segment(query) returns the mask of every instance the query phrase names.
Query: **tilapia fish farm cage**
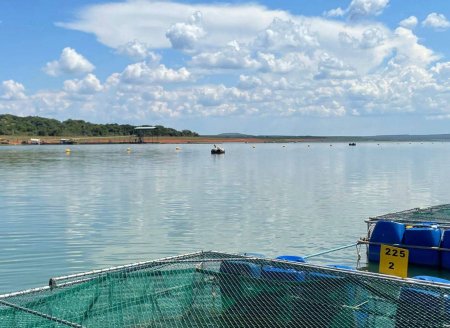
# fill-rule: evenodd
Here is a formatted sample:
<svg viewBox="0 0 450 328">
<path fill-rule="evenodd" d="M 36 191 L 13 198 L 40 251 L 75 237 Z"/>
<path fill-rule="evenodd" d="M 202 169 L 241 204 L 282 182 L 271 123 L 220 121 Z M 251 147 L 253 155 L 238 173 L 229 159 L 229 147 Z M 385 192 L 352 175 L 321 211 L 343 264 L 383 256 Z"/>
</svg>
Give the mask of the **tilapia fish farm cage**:
<svg viewBox="0 0 450 328">
<path fill-rule="evenodd" d="M 450 285 L 390 277 L 368 272 L 345 270 L 303 263 L 258 258 L 210 251 L 117 267 L 50 279 L 49 286 L 0 296 L 0 327 L 7 327 L 422 327 L 448 327 L 450 323 Z"/>
<path fill-rule="evenodd" d="M 383 215 L 366 220 L 368 227 L 368 236 L 364 239 L 358 242 L 362 244 L 368 244 L 368 261 L 377 263 L 380 259 L 380 245 L 392 245 L 404 248 L 409 250 L 409 264 L 437 269 L 446 271 L 450 270 L 450 204 L 446 204 L 422 209 L 418 208 L 410 210 Z"/>
</svg>

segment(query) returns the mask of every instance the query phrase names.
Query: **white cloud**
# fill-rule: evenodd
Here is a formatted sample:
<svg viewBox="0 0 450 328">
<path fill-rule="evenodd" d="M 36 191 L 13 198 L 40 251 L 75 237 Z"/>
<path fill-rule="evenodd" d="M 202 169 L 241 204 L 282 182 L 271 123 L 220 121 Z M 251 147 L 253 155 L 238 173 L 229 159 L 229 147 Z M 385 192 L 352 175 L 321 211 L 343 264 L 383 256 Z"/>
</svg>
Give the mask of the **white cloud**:
<svg viewBox="0 0 450 328">
<path fill-rule="evenodd" d="M 399 23 L 399 25 L 405 28 L 412 29 L 416 27 L 418 23 L 418 21 L 417 17 L 413 16 L 411 16 L 403 20 Z"/>
<path fill-rule="evenodd" d="M 441 62 L 432 67 L 431 71 L 434 75 L 437 80 L 441 82 L 441 84 L 446 86 L 450 86 L 450 62 Z"/>
<path fill-rule="evenodd" d="M 397 53 L 397 55 L 394 59 L 397 63 L 401 63 L 405 66 L 413 64 L 419 66 L 426 66 L 435 61 L 439 59 L 439 58 L 433 51 L 418 43 L 418 39 L 416 35 L 410 30 L 402 27 L 398 27 L 395 31 L 394 37 L 392 40 L 392 44 L 396 47 L 394 48 Z"/>
<path fill-rule="evenodd" d="M 413 31 L 414 19 L 410 17 L 400 23 L 400 27 L 393 29 L 372 20 L 344 21 L 315 17 L 294 16 L 284 12 L 276 12 L 257 5 L 183 4 L 167 1 L 130 1 L 86 7 L 71 27 L 93 33 L 106 45 L 116 48 L 119 53 L 140 60 L 111 75 L 102 83 L 92 74 L 65 81 L 62 90 L 40 92 L 25 96 L 24 88 L 16 87 L 17 93 L 0 93 L 0 110 L 35 113 L 53 113 L 60 117 L 74 113 L 80 118 L 99 121 L 136 122 L 170 119 L 192 119 L 219 116 L 268 118 L 308 116 L 319 117 L 367 116 L 383 113 L 412 113 L 434 117 L 450 115 L 450 65 L 446 62 L 436 62 L 440 59 L 431 49 L 423 45 Z M 351 18 L 379 15 L 387 5 L 388 1 L 354 1 L 344 12 Z M 150 49 L 171 47 L 183 50 L 184 68 L 180 61 L 172 67 L 160 64 L 160 58 Z M 63 73 L 59 63 L 56 72 Z M 98 17 L 93 14 L 103 12 Z"/>
<path fill-rule="evenodd" d="M 364 18 L 370 16 L 376 16 L 380 15 L 389 4 L 389 0 L 352 0 L 348 8 L 344 9 L 339 7 L 331 10 L 324 13 L 325 16 L 330 17 L 338 17 L 342 16 L 347 15 L 351 20 Z"/>
<path fill-rule="evenodd" d="M 332 57 L 327 54 L 324 54 L 321 59 L 319 65 L 318 70 L 318 74 L 314 77 L 317 79 L 351 79 L 356 77 L 356 72 L 353 68 L 349 66 L 344 64 L 343 62 L 336 58 Z"/>
<path fill-rule="evenodd" d="M 434 13 L 430 13 L 422 23 L 423 26 L 433 28 L 439 31 L 443 31 L 449 28 L 450 28 L 450 23 L 443 14 Z"/>
<path fill-rule="evenodd" d="M 352 0 L 352 1 L 347 11 L 350 18 L 359 18 L 369 16 L 376 16 L 380 15 L 383 11 L 389 4 L 389 0 Z"/>
<path fill-rule="evenodd" d="M 238 87 L 242 89 L 253 89 L 259 86 L 261 86 L 262 82 L 259 78 L 253 76 L 241 75 L 240 74 L 239 79 Z"/>
<path fill-rule="evenodd" d="M 166 35 L 167 30 L 179 23 L 185 21 L 188 14 L 200 12 L 202 16 L 201 25 L 206 34 L 201 40 L 202 46 L 211 46 L 224 45 L 233 40 L 244 42 L 252 40 L 255 35 L 270 24 L 276 18 L 288 19 L 292 16 L 284 11 L 268 9 L 264 6 L 253 4 L 187 4 L 170 1 L 161 1 L 143 0 L 137 1 L 129 0 L 125 2 L 115 3 L 114 2 L 91 5 L 84 8 L 73 22 L 57 23 L 58 26 L 94 34 L 101 43 L 113 48 L 117 48 L 133 40 L 139 40 L 145 43 L 151 48 L 167 48 L 172 46 Z M 182 31 L 180 41 L 187 41 L 192 35 L 198 37 L 200 32 L 193 27 L 193 31 L 188 31 L 187 24 L 183 23 L 173 31 Z M 172 34 L 172 40 L 177 39 Z"/>
<path fill-rule="evenodd" d="M 132 41 L 118 47 L 118 53 L 126 55 L 134 59 L 141 60 L 146 60 L 155 63 L 160 61 L 160 56 L 149 50 L 151 48 L 146 44 L 137 40 Z"/>
<path fill-rule="evenodd" d="M 64 81 L 64 85 L 63 89 L 67 92 L 73 94 L 78 94 L 87 95 L 94 94 L 101 91 L 103 87 L 100 82 L 94 74 L 88 74 L 85 78 L 81 80 L 77 79 Z"/>
<path fill-rule="evenodd" d="M 296 56 L 292 54 L 289 54 L 281 58 L 278 57 L 272 53 L 268 53 L 258 52 L 257 57 L 259 64 L 260 69 L 265 72 L 280 73 L 288 73 L 293 71 L 296 69 L 304 69 L 303 63 L 304 63 L 300 55 Z"/>
<path fill-rule="evenodd" d="M 277 49 L 277 50 L 293 48 L 298 49 L 309 49 L 312 47 L 317 47 L 319 44 L 315 34 L 311 32 L 309 24 L 305 23 L 305 20 L 301 19 L 297 21 L 291 20 L 274 19 L 274 20 L 264 31 L 260 32 L 254 44 L 256 46 L 265 50 L 270 49 Z"/>
<path fill-rule="evenodd" d="M 340 7 L 337 7 L 339 8 L 329 10 L 329 11 L 324 12 L 324 16 L 329 17 L 340 17 L 345 15 L 346 11 Z"/>
<path fill-rule="evenodd" d="M 87 59 L 70 47 L 67 47 L 62 50 L 59 60 L 48 62 L 43 69 L 46 74 L 53 76 L 58 76 L 64 74 L 77 74 L 88 73 L 93 71 L 95 67 Z"/>
<path fill-rule="evenodd" d="M 16 82 L 12 80 L 2 81 L 2 85 L 1 89 L 3 93 L 0 97 L 0 99 L 9 100 L 21 100 L 26 99 L 25 91 L 25 87 L 20 83 Z"/>
<path fill-rule="evenodd" d="M 241 47 L 235 40 L 234 42 L 230 42 L 227 46 L 217 51 L 211 52 L 203 52 L 197 55 L 193 56 L 191 61 L 191 65 L 204 68 L 238 69 L 250 69 L 258 67 L 258 62 L 252 57 L 250 51 L 245 47 Z"/>
<path fill-rule="evenodd" d="M 189 80 L 191 76 L 191 74 L 187 69 L 183 67 L 177 70 L 171 69 L 162 64 L 156 67 L 149 66 L 144 62 L 140 62 L 134 64 L 128 65 L 125 69 L 121 74 L 121 80 L 126 83 L 134 84 L 157 83 L 164 83 L 181 82 Z"/>
<path fill-rule="evenodd" d="M 202 26 L 202 16 L 201 12 L 197 11 L 192 15 L 187 23 L 177 23 L 171 26 L 166 33 L 166 36 L 170 41 L 173 48 L 183 50 L 188 50 L 193 49 L 200 39 L 207 35 Z"/>
</svg>

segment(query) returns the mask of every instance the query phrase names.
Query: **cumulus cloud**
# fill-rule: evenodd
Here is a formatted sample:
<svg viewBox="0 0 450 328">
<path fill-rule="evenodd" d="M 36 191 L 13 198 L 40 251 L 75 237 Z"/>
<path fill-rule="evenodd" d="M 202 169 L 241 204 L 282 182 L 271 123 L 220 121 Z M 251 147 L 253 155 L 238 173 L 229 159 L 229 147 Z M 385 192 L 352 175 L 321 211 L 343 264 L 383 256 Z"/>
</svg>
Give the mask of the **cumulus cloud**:
<svg viewBox="0 0 450 328">
<path fill-rule="evenodd" d="M 127 83 L 133 84 L 156 83 L 164 83 L 181 82 L 189 80 L 191 76 L 191 74 L 187 69 L 183 67 L 177 70 L 169 68 L 162 64 L 156 67 L 149 66 L 144 62 L 140 62 L 134 64 L 128 65 L 125 69 L 121 74 L 120 79 Z"/>
<path fill-rule="evenodd" d="M 410 17 L 400 23 L 400 27 L 393 29 L 372 20 L 356 20 L 351 22 L 320 17 L 294 16 L 282 11 L 273 11 L 259 5 L 182 4 L 171 1 L 130 1 L 87 6 L 75 21 L 64 26 L 96 34 L 101 42 L 138 61 L 112 74 L 102 82 L 90 72 L 76 79 L 65 80 L 62 90 L 40 92 L 25 96 L 24 88 L 11 82 L 0 90 L 0 110 L 34 113 L 54 113 L 60 117 L 72 112 L 81 118 L 100 121 L 136 122 L 175 118 L 234 117 L 240 116 L 265 117 L 340 117 L 350 115 L 364 116 L 385 113 L 412 113 L 436 117 L 450 117 L 450 63 L 439 62 L 440 58 L 433 50 L 423 45 L 412 29 L 418 20 Z M 346 15 L 351 19 L 379 15 L 390 2 L 384 1 L 353 0 L 347 9 L 337 10 L 333 16 Z M 159 64 L 161 59 L 150 49 L 172 47 L 183 51 L 184 67 Z M 61 64 L 54 71 L 63 72 Z M 104 20 L 98 23 L 99 11 Z"/>
<path fill-rule="evenodd" d="M 137 39 L 132 41 L 118 47 L 117 50 L 118 53 L 131 57 L 133 59 L 141 60 L 145 60 L 156 63 L 162 58 L 151 50 L 150 52 L 150 47 L 146 43 L 140 42 Z"/>
<path fill-rule="evenodd" d="M 0 97 L 1 99 L 8 100 L 21 100 L 26 98 L 25 91 L 25 87 L 20 83 L 16 82 L 12 80 L 2 81 L 2 87 L 1 89 L 3 93 Z"/>
<path fill-rule="evenodd" d="M 443 14 L 434 13 L 430 13 L 422 23 L 422 26 L 432 28 L 438 31 L 443 31 L 449 28 L 450 28 L 450 23 L 447 19 Z"/>
<path fill-rule="evenodd" d="M 318 74 L 314 77 L 317 79 L 350 79 L 356 77 L 356 71 L 351 67 L 343 63 L 342 61 L 327 54 L 324 54 L 321 59 L 319 65 L 318 70 Z"/>
<path fill-rule="evenodd" d="M 330 17 L 337 17 L 347 15 L 349 19 L 353 20 L 362 18 L 370 16 L 376 16 L 380 15 L 389 4 L 389 0 L 352 0 L 348 8 L 344 9 L 339 7 L 331 10 L 324 13 L 325 16 Z"/>
<path fill-rule="evenodd" d="M 46 65 L 43 69 L 46 74 L 53 76 L 58 76 L 64 74 L 77 74 L 88 73 L 93 71 L 95 67 L 87 59 L 70 47 L 67 47 L 63 49 L 59 59 L 48 63 Z"/>
<path fill-rule="evenodd" d="M 410 30 L 402 27 L 398 27 L 395 31 L 394 37 L 392 40 L 393 45 L 395 45 L 395 51 L 397 52 L 397 56 L 393 59 L 399 64 L 401 63 L 405 66 L 412 64 L 418 66 L 426 66 L 440 58 L 430 49 L 420 44 L 419 44 L 417 36 Z"/>
<path fill-rule="evenodd" d="M 254 44 L 263 49 L 277 49 L 277 50 L 293 48 L 298 49 L 309 49 L 312 47 L 317 47 L 319 44 L 315 34 L 310 31 L 309 24 L 305 24 L 304 20 L 295 21 L 291 20 L 274 19 L 274 20 L 264 31 L 260 32 Z"/>
<path fill-rule="evenodd" d="M 213 52 L 203 52 L 197 55 L 193 56 L 191 61 L 191 65 L 206 68 L 235 69 L 250 69 L 258 67 L 258 62 L 252 57 L 250 51 L 245 47 L 241 47 L 238 42 L 234 41 L 229 43 L 226 47 Z"/>
<path fill-rule="evenodd" d="M 224 45 L 233 40 L 240 42 L 246 42 L 252 40 L 257 33 L 268 26 L 276 18 L 288 19 L 292 16 L 285 11 L 268 9 L 263 6 L 255 4 L 210 4 L 206 3 L 194 4 L 188 4 L 170 1 L 139 0 L 141 1 L 128 0 L 124 2 L 114 2 L 90 5 L 81 10 L 77 18 L 71 22 L 57 23 L 58 26 L 94 34 L 101 43 L 113 48 L 117 48 L 133 40 L 139 40 L 146 43 L 151 49 L 172 47 L 171 41 L 175 42 L 175 46 L 180 46 L 199 39 L 203 29 L 206 34 L 201 39 L 201 44 L 206 47 L 211 46 Z M 186 23 L 181 23 L 186 21 L 186 13 L 201 13 L 201 28 L 191 20 Z M 170 37 L 166 37 L 166 31 Z"/>
<path fill-rule="evenodd" d="M 257 87 L 262 85 L 262 81 L 257 77 L 244 75 L 240 75 L 239 78 L 239 80 L 238 87 L 242 89 L 253 89 Z"/>
<path fill-rule="evenodd" d="M 324 12 L 324 16 L 331 17 L 340 17 L 345 15 L 346 11 L 340 7 L 334 9 L 332 9 L 328 11 Z"/>
<path fill-rule="evenodd" d="M 100 82 L 95 75 L 89 73 L 86 77 L 80 80 L 78 79 L 68 80 L 64 81 L 64 85 L 63 89 L 67 92 L 73 94 L 80 94 L 85 95 L 94 94 L 101 91 L 103 87 Z"/>
<path fill-rule="evenodd" d="M 403 20 L 399 23 L 400 26 L 405 28 L 412 29 L 416 27 L 418 23 L 418 21 L 417 17 L 413 16 L 411 16 Z"/>
<path fill-rule="evenodd" d="M 201 12 L 197 11 L 192 15 L 187 23 L 177 23 L 171 26 L 166 33 L 166 37 L 169 39 L 171 44 L 173 48 L 183 50 L 188 50 L 193 49 L 200 39 L 207 35 L 202 26 L 202 16 Z"/>
<path fill-rule="evenodd" d="M 370 16 L 376 16 L 380 15 L 389 4 L 389 0 L 352 0 L 352 1 L 347 11 L 350 18 L 358 18 Z"/>
<path fill-rule="evenodd" d="M 450 62 L 441 62 L 436 64 L 436 65 L 432 67 L 431 71 L 437 80 L 443 84 L 441 85 L 450 86 Z"/>
<path fill-rule="evenodd" d="M 301 58 L 301 55 L 297 56 L 293 54 L 289 54 L 283 57 L 279 58 L 275 54 L 271 53 L 258 52 L 257 56 L 259 68 L 264 72 L 281 73 L 288 73 L 293 71 L 296 69 L 300 69 L 304 68 L 303 61 L 306 58 Z"/>
</svg>

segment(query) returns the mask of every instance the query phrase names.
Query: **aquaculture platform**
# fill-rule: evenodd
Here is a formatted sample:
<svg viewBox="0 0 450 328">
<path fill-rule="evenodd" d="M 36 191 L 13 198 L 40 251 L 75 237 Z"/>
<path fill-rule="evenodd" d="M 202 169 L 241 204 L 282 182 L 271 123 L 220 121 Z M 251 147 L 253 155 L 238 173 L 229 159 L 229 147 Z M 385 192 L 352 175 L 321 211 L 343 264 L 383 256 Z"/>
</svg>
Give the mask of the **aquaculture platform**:
<svg viewBox="0 0 450 328">
<path fill-rule="evenodd" d="M 7 327 L 385 327 L 442 327 L 450 325 L 450 285 L 391 277 L 374 273 L 325 267 L 298 262 L 258 258 L 210 251 L 191 254 L 50 279 L 49 286 L 0 296 L 0 325 Z"/>
<path fill-rule="evenodd" d="M 358 242 L 368 244 L 368 261 L 377 263 L 380 259 L 380 245 L 390 245 L 404 248 L 409 251 L 409 264 L 435 269 L 450 271 L 450 204 L 446 204 L 422 209 L 418 208 L 400 212 L 383 215 L 366 220 L 368 227 L 368 233 L 367 238 Z"/>
</svg>

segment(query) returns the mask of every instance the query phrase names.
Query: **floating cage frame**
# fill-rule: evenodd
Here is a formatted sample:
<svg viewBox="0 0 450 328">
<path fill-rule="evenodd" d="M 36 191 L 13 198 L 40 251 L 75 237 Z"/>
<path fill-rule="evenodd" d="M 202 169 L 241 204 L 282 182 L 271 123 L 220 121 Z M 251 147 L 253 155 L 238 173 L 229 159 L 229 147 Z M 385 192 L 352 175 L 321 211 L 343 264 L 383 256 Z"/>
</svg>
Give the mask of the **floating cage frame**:
<svg viewBox="0 0 450 328">
<path fill-rule="evenodd" d="M 442 327 L 450 325 L 450 285 L 392 277 L 363 271 L 345 270 L 304 263 L 283 261 L 210 251 L 92 271 L 50 279 L 49 286 L 7 294 L 0 296 L 0 325 L 6 327 L 333 327 Z"/>
</svg>

